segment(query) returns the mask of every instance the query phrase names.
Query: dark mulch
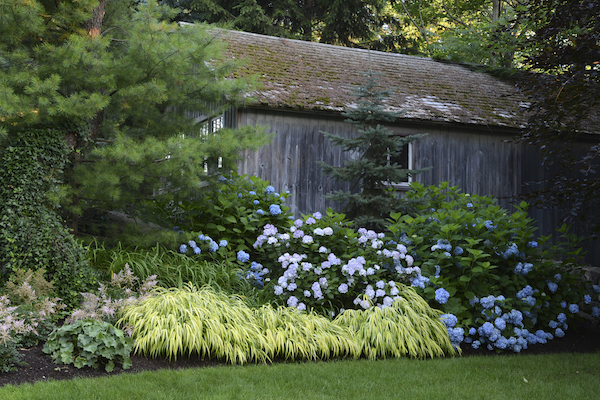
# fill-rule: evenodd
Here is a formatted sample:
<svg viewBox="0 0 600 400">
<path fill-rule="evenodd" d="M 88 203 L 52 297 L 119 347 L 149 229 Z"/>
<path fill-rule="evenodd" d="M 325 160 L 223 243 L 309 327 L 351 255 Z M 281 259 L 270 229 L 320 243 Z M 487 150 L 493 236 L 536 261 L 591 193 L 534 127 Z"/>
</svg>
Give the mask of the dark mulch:
<svg viewBox="0 0 600 400">
<path fill-rule="evenodd" d="M 8 384 L 19 384 L 38 381 L 72 379 L 79 377 L 97 377 L 169 368 L 173 369 L 212 366 L 224 364 L 214 360 L 203 360 L 198 357 L 179 358 L 175 361 L 170 361 L 163 359 L 149 359 L 137 356 L 132 356 L 133 367 L 125 371 L 118 367 L 109 374 L 103 369 L 84 368 L 78 369 L 71 365 L 54 365 L 50 357 L 42 352 L 42 345 L 31 348 L 20 350 L 22 361 L 27 362 L 26 366 L 20 367 L 18 371 L 9 373 L 0 373 L 0 386 Z M 522 351 L 521 354 L 574 353 L 595 353 L 600 352 L 600 328 L 581 323 L 582 324 L 572 324 L 564 338 L 552 340 L 546 344 L 539 344 Z M 492 356 L 498 356 L 495 352 L 480 349 L 480 350 L 467 349 L 463 351 L 463 356 L 481 355 Z"/>
</svg>

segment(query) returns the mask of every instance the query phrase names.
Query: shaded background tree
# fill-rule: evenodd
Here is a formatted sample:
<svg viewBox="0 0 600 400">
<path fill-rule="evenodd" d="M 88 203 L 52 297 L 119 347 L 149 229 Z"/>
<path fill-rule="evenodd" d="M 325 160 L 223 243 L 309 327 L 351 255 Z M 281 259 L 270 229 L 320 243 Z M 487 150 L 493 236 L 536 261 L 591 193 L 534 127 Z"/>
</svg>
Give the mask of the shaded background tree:
<svg viewBox="0 0 600 400">
<path fill-rule="evenodd" d="M 63 131 L 65 144 L 70 149 L 62 203 L 70 212 L 70 228 L 77 233 L 79 215 L 84 209 L 97 206 L 109 209 L 128 209 L 135 213 L 143 202 L 161 198 L 163 202 L 192 195 L 220 172 L 216 170 L 205 170 L 205 162 L 221 157 L 224 169 L 233 166 L 239 148 L 255 148 L 267 141 L 261 129 L 248 127 L 237 130 L 223 129 L 214 134 L 206 134 L 203 124 L 187 116 L 188 110 L 198 110 L 199 118 L 206 120 L 219 114 L 231 104 L 241 101 L 248 87 L 246 83 L 229 77 L 236 65 L 221 58 L 217 35 L 208 31 L 206 26 L 182 27 L 169 22 L 177 12 L 154 1 L 134 2 L 128 0 L 94 1 L 28 1 L 0 0 L 0 119 L 3 123 L 1 129 L 7 143 L 26 127 L 49 126 Z"/>
<path fill-rule="evenodd" d="M 575 222 L 589 234 L 596 235 L 600 229 L 600 211 L 597 206 L 600 195 L 600 178 L 598 174 L 600 158 L 600 132 L 598 128 L 600 121 L 600 0 L 535 0 L 518 16 L 526 22 L 535 20 L 537 26 L 522 52 L 528 54 L 524 64 L 533 73 L 520 85 L 531 98 L 528 123 L 520 138 L 525 143 L 539 147 L 542 152 L 543 168 L 554 173 L 543 182 L 529 182 L 533 190 L 527 198 L 535 201 L 534 205 L 544 208 L 560 207 L 565 210 L 564 222 Z M 574 145 L 575 141 L 584 141 L 587 145 L 584 151 L 577 151 Z"/>
<path fill-rule="evenodd" d="M 363 227 L 383 232 L 387 220 L 392 212 L 412 213 L 416 200 L 403 199 L 400 192 L 395 188 L 394 184 L 408 181 L 409 177 L 425 170 L 410 170 L 407 165 L 402 165 L 399 161 L 405 145 L 423 136 L 422 134 L 405 136 L 398 135 L 381 124 L 392 123 L 400 114 L 387 111 L 385 101 L 390 95 L 390 90 L 384 90 L 379 86 L 377 75 L 370 70 L 365 76 L 365 81 L 355 92 L 357 107 L 347 110 L 342 114 L 348 118 L 346 121 L 357 125 L 359 135 L 355 137 L 344 137 L 335 134 L 323 133 L 333 144 L 354 155 L 353 159 L 346 161 L 343 166 L 338 167 L 322 163 L 320 165 L 325 173 L 338 181 L 351 183 L 352 187 L 348 192 L 338 191 L 325 195 L 329 199 L 343 204 L 342 210 L 357 228 Z"/>
<path fill-rule="evenodd" d="M 376 50 L 414 53 L 415 41 L 408 40 L 401 30 L 404 23 L 396 14 L 391 6 L 391 2 L 384 0 L 310 0 L 306 1 L 296 0 L 269 1 L 261 0 L 245 0 L 241 1 L 221 0 L 162 0 L 163 3 L 179 9 L 179 13 L 174 20 L 189 22 L 199 21 L 222 24 L 230 28 L 242 30 L 248 32 L 342 45 L 349 47 L 371 48 Z"/>
</svg>

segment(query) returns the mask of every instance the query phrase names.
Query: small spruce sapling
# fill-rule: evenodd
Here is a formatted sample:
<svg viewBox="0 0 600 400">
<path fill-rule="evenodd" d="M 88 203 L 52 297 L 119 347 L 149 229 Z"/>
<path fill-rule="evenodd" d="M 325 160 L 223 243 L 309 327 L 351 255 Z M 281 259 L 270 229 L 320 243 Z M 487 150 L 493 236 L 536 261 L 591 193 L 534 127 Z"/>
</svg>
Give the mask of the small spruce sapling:
<svg viewBox="0 0 600 400">
<path fill-rule="evenodd" d="M 352 184 L 351 192 L 337 191 L 327 194 L 325 198 L 345 204 L 342 211 L 357 226 L 379 231 L 383 230 L 386 220 L 392 212 L 411 213 L 416 200 L 405 200 L 391 183 L 407 182 L 408 178 L 423 171 L 408 169 L 408 165 L 402 165 L 398 162 L 405 146 L 409 143 L 423 136 L 423 134 L 404 136 L 396 134 L 380 123 L 392 124 L 399 114 L 385 110 L 386 106 L 385 101 L 390 95 L 390 91 L 381 89 L 377 74 L 370 70 L 365 75 L 365 81 L 355 92 L 357 107 L 346 111 L 342 114 L 349 118 L 345 121 L 358 125 L 359 137 L 343 137 L 339 135 L 324 132 L 325 137 L 335 145 L 356 156 L 345 162 L 343 166 L 336 166 L 320 163 L 324 172 L 335 180 Z"/>
</svg>

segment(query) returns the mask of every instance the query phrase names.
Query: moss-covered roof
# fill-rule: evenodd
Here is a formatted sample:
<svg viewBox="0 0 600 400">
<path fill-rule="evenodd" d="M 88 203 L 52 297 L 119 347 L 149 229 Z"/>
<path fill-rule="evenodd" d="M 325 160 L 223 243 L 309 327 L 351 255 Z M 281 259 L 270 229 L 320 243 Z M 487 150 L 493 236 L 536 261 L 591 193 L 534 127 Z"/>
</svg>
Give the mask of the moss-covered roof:
<svg viewBox="0 0 600 400">
<path fill-rule="evenodd" d="M 325 44 L 280 38 L 243 32 L 223 30 L 217 34 L 227 43 L 226 56 L 245 61 L 244 66 L 235 73 L 240 76 L 257 75 L 262 87 L 251 95 L 262 106 L 308 110 L 341 111 L 354 105 L 353 88 L 362 83 L 370 65 L 374 72 L 381 74 L 381 86 L 393 89 L 393 96 L 387 101 L 390 111 L 407 111 L 400 117 L 428 121 L 451 122 L 468 124 L 519 127 L 524 123 L 523 107 L 527 105 L 525 97 L 518 93 L 513 84 L 501 80 L 485 72 L 478 72 L 459 64 L 443 62 L 420 57 L 343 47 Z"/>
</svg>

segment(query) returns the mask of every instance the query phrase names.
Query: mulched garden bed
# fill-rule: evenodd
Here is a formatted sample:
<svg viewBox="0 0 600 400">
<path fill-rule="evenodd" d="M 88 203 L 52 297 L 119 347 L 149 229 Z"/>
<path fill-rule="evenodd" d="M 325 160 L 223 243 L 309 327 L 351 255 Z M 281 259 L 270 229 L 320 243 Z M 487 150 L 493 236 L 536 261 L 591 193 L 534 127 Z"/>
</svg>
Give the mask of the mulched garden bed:
<svg viewBox="0 0 600 400">
<path fill-rule="evenodd" d="M 58 365 L 53 363 L 50 357 L 42 352 L 42 345 L 27 349 L 21 349 L 22 359 L 28 365 L 20 367 L 18 371 L 9 373 L 0 373 L 0 386 L 11 384 L 16 385 L 31 382 L 53 380 L 73 379 L 79 377 L 97 377 L 115 375 L 122 373 L 135 373 L 143 371 L 154 370 L 169 368 L 173 369 L 224 365 L 224 363 L 214 360 L 204 360 L 197 357 L 182 357 L 173 362 L 163 359 L 149 359 L 137 356 L 132 356 L 133 366 L 127 370 L 123 370 L 119 367 L 115 367 L 114 372 L 108 373 L 103 369 L 84 368 L 78 369 L 71 365 Z M 574 353 L 595 353 L 600 352 L 600 328 L 583 323 L 571 325 L 564 338 L 552 340 L 546 344 L 539 344 L 522 351 L 521 354 Z M 494 352 L 483 349 L 477 350 L 467 349 L 463 351 L 463 356 L 481 355 L 490 356 L 499 356 Z M 514 353 L 506 353 L 506 355 L 514 355 Z"/>
</svg>

